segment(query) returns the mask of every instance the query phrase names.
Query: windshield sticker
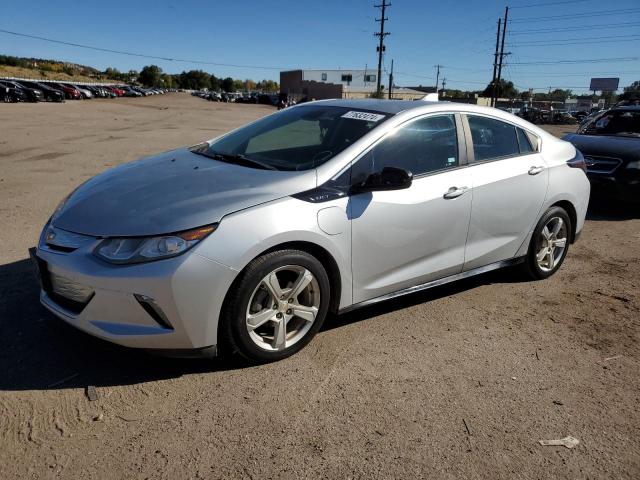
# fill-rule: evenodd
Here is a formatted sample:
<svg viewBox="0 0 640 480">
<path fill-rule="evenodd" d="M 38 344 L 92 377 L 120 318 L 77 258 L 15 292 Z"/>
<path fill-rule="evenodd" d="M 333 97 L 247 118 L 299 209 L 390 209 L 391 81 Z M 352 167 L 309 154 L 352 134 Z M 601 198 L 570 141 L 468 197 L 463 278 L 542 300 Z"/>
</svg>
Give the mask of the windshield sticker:
<svg viewBox="0 0 640 480">
<path fill-rule="evenodd" d="M 342 115 L 342 118 L 347 118 L 365 121 L 377 122 L 386 117 L 384 116 L 386 115 L 365 112 L 355 111 L 350 111 Z"/>
</svg>

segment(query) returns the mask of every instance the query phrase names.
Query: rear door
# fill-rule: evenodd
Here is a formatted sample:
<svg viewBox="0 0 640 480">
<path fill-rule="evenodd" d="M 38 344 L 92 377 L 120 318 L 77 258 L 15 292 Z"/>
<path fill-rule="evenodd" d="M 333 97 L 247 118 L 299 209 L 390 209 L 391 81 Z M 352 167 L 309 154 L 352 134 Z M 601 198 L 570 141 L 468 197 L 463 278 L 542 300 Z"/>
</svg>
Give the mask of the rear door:
<svg viewBox="0 0 640 480">
<path fill-rule="evenodd" d="M 537 137 L 514 125 L 489 116 L 469 114 L 463 118 L 467 143 L 473 147 L 470 151 L 469 168 L 472 178 L 473 196 L 471 214 L 464 266 L 465 271 L 514 257 L 521 246 L 535 226 L 547 192 L 548 178 L 547 166 L 539 152 Z"/>
<path fill-rule="evenodd" d="M 349 214 L 352 224 L 352 251 L 353 297 L 356 303 L 422 283 L 462 272 L 471 204 L 470 186 L 472 181 L 466 163 L 466 157 L 459 115 L 449 114 L 434 114 L 407 122 L 388 134 L 359 159 L 352 168 L 352 183 L 358 183 L 371 173 L 379 172 L 385 167 L 403 168 L 413 173 L 414 179 L 410 189 L 368 192 L 352 195 L 349 204 Z"/>
</svg>

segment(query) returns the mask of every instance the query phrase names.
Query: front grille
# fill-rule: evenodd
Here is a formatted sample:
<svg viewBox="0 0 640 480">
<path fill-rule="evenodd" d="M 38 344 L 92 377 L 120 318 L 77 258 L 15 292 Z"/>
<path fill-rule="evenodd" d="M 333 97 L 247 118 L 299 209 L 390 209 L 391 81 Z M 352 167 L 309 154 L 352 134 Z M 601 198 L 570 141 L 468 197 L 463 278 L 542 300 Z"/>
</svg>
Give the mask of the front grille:
<svg viewBox="0 0 640 480">
<path fill-rule="evenodd" d="M 86 304 L 93 294 L 93 289 L 90 287 L 74 281 L 70 279 L 52 272 L 49 272 L 52 292 L 75 302 Z"/>
<path fill-rule="evenodd" d="M 94 296 L 94 292 L 91 288 L 66 279 L 49 271 L 47 263 L 38 257 L 35 257 L 38 268 L 38 273 L 42 288 L 50 300 L 62 308 L 76 315 L 81 313 Z"/>
<path fill-rule="evenodd" d="M 618 158 L 612 157 L 597 156 L 589 155 L 585 155 L 585 161 L 587 165 L 587 172 L 597 174 L 611 174 L 622 164 L 622 160 Z"/>
</svg>

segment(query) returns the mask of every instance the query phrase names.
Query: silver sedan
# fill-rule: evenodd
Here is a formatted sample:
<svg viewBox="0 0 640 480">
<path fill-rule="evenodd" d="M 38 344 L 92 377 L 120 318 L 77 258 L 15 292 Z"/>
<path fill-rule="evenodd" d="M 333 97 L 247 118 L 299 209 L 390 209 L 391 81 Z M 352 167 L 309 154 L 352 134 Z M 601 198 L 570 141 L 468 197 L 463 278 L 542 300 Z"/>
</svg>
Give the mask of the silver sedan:
<svg viewBox="0 0 640 480">
<path fill-rule="evenodd" d="M 213 140 L 188 148 L 182 148 L 113 168 L 82 184 L 61 202 L 42 231 L 37 249 L 31 249 L 42 282 L 41 303 L 57 316 L 90 334 L 122 345 L 179 354 L 213 355 L 220 352 L 235 352 L 257 363 L 281 359 L 303 348 L 319 330 L 327 316 L 517 263 L 532 279 L 544 279 L 557 272 L 583 227 L 590 192 L 583 158 L 575 148 L 516 116 L 494 109 L 450 103 L 364 100 L 313 102 L 282 110 Z"/>
</svg>

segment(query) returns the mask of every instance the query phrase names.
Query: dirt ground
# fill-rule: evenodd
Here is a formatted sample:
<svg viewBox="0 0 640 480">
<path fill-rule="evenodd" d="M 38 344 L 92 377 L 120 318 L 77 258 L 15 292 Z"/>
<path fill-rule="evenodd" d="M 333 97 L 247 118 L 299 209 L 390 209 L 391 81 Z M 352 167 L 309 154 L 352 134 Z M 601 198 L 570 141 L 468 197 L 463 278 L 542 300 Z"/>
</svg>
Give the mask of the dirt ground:
<svg viewBox="0 0 640 480">
<path fill-rule="evenodd" d="M 640 479 L 640 214 L 629 206 L 592 205 L 581 240 L 571 248 L 562 269 L 548 281 L 527 282 L 508 271 L 492 273 L 327 320 L 324 328 L 308 347 L 288 360 L 255 368 L 229 361 L 163 359 L 101 342 L 58 322 L 39 304 L 27 252 L 58 201 L 83 180 L 115 164 L 206 139 L 271 111 L 270 107 L 211 103 L 181 93 L 137 99 L 97 100 L 56 104 L 0 104 L 0 479 L 52 478 L 363 479 L 380 478 L 485 479 Z M 540 446 L 537 440 L 561 438 L 569 434 L 581 441 L 576 448 Z M 84 390 L 95 385 L 99 398 L 89 402 Z M 554 127 L 556 135 L 572 127 Z"/>
</svg>

